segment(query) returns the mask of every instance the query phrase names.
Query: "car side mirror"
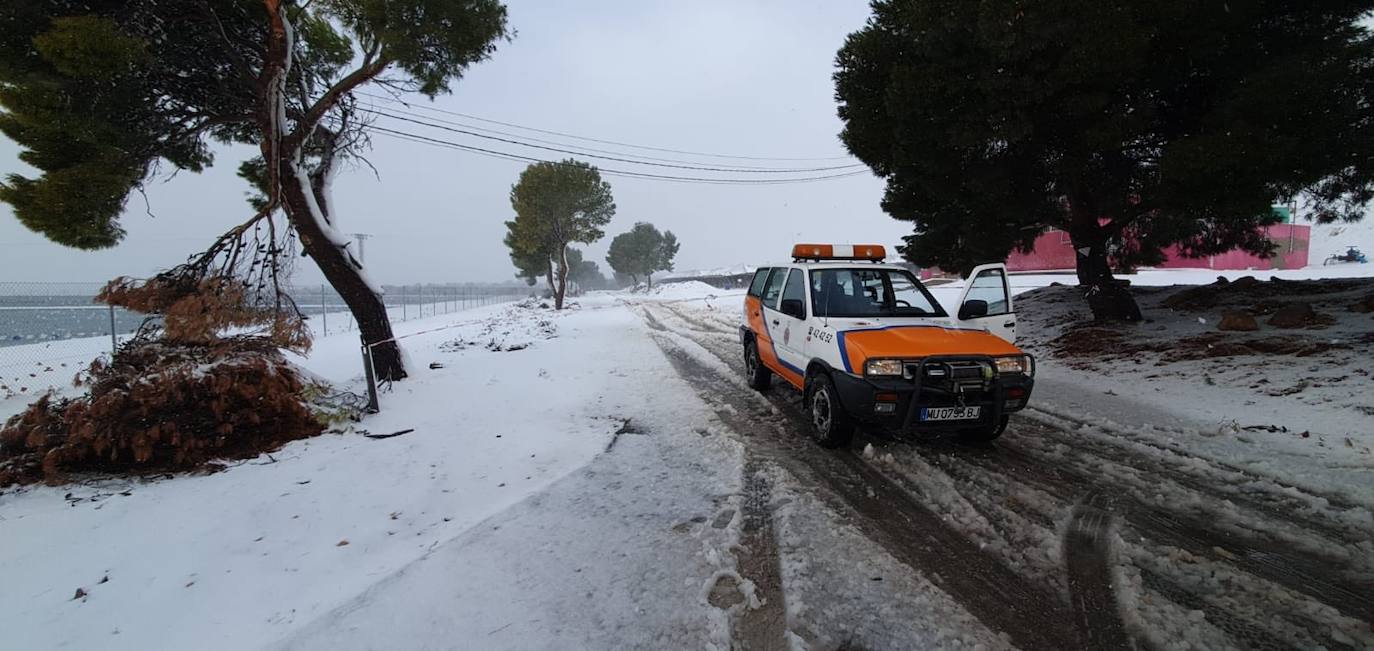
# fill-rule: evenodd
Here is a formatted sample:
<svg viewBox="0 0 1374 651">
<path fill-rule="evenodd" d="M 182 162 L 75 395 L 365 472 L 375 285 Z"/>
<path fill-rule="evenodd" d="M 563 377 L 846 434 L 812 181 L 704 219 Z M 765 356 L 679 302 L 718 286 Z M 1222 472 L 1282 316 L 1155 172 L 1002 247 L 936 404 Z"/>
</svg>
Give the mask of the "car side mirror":
<svg viewBox="0 0 1374 651">
<path fill-rule="evenodd" d="M 964 302 L 959 311 L 958 316 L 959 320 L 967 320 L 987 316 L 988 312 L 988 304 L 985 300 L 971 299 Z"/>
<path fill-rule="evenodd" d="M 805 319 L 804 302 L 800 299 L 785 299 L 781 301 L 780 310 L 782 313 L 797 319 Z"/>
</svg>

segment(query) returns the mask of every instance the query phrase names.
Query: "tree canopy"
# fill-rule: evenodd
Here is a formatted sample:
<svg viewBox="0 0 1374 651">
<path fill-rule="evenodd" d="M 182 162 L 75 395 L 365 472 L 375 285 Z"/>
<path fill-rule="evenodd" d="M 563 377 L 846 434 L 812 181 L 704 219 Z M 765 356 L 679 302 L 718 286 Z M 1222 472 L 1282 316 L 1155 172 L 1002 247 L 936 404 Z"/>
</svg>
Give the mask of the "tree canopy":
<svg viewBox="0 0 1374 651">
<path fill-rule="evenodd" d="M 602 179 L 597 167 L 572 159 L 558 162 L 541 162 L 532 164 L 524 170 L 510 192 L 510 201 L 517 217 L 508 223 L 506 243 L 522 277 L 529 277 L 530 272 L 544 269 L 541 259 L 550 261 L 549 281 L 554 292 L 556 309 L 562 309 L 570 268 L 566 253 L 570 243 L 593 243 L 605 235 L 601 228 L 611 221 L 616 209 L 610 185 Z"/>
<path fill-rule="evenodd" d="M 645 222 L 638 222 L 628 231 L 617 236 L 612 240 L 607 257 L 607 262 L 616 273 L 629 276 L 636 285 L 641 277 L 651 284 L 651 276 L 656 271 L 671 271 L 673 267 L 673 260 L 680 247 L 675 235 L 670 231 L 661 232 L 652 224 Z"/>
<path fill-rule="evenodd" d="M 1160 262 L 1162 248 L 1177 244 L 1186 255 L 1204 256 L 1238 248 L 1263 255 L 1273 250 L 1260 228 L 1275 221 L 1270 205 L 1301 197 L 1317 221 L 1356 220 L 1374 195 L 1374 40 L 1361 22 L 1374 8 L 1374 1 L 1102 3 L 1088 0 L 1028 4 L 1014 0 L 875 0 L 869 24 L 849 37 L 837 56 L 836 89 L 845 145 L 887 182 L 881 207 L 893 217 L 915 223 L 902 253 L 916 264 L 966 271 L 977 263 L 1003 259 L 1014 248 L 1027 249 L 1047 227 L 1067 230 L 1079 251 L 1079 280 L 1096 293 L 1111 293 L 1111 269 Z"/>
<path fill-rule="evenodd" d="M 488 57 L 506 33 L 506 10 L 497 0 L 8 0 L 0 11 L 0 131 L 21 145 L 20 158 L 40 172 L 35 178 L 13 173 L 0 184 L 0 196 L 25 226 L 62 245 L 94 250 L 116 245 L 125 234 L 119 222 L 128 197 L 166 164 L 175 170 L 200 171 L 213 163 L 215 143 L 257 144 L 262 155 L 239 171 L 262 195 L 251 199 L 258 214 L 212 243 L 207 251 L 169 273 L 189 277 L 265 274 L 280 298 L 278 272 L 294 236 L 349 305 L 367 341 L 387 342 L 392 338 L 385 309 L 345 239 L 333 229 L 326 188 L 341 159 L 358 155 L 368 142 L 355 115 L 354 90 L 365 83 L 380 83 L 394 92 L 416 92 L 431 97 L 448 90 L 470 65 Z M 379 376 L 393 380 L 405 375 L 394 343 L 383 343 L 375 350 Z M 269 222 L 277 210 L 284 212 L 291 227 L 277 227 Z"/>
<path fill-rule="evenodd" d="M 593 260 L 584 259 L 582 251 L 570 247 L 567 252 L 567 257 L 569 269 L 569 281 L 575 284 L 579 290 L 585 291 L 605 288 L 608 284 L 597 263 Z"/>
</svg>

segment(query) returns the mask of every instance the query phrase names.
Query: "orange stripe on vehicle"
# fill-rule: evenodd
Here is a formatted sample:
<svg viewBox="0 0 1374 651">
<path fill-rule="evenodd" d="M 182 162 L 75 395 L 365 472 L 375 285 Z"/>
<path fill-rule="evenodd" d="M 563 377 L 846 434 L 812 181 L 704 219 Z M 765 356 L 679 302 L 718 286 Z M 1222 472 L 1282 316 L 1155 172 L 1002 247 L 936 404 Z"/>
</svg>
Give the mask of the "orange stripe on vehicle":
<svg viewBox="0 0 1374 651">
<path fill-rule="evenodd" d="M 765 325 L 761 301 L 758 297 L 747 296 L 745 301 L 747 321 L 750 329 L 755 335 L 760 360 L 765 366 L 791 384 L 799 389 L 804 386 L 804 378 L 799 374 L 786 368 L 777 357 L 772 340 Z"/>
</svg>

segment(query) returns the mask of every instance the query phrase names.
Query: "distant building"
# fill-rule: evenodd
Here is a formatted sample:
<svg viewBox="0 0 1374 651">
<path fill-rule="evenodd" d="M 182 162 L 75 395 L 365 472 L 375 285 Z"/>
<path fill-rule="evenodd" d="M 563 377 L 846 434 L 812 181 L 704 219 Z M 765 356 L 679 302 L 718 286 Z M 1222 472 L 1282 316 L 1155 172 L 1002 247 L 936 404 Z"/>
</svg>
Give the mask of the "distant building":
<svg viewBox="0 0 1374 651">
<path fill-rule="evenodd" d="M 1154 268 L 1197 268 L 1223 270 L 1265 270 L 1302 268 L 1309 264 L 1310 226 L 1283 223 L 1265 227 L 1267 237 L 1279 246 L 1272 258 L 1262 258 L 1246 252 L 1237 250 L 1218 255 L 1199 258 L 1188 258 L 1181 255 L 1175 246 L 1164 250 L 1166 260 Z M 1007 263 L 1009 271 L 1034 271 L 1073 270 L 1076 265 L 1076 255 L 1068 233 L 1060 230 L 1050 230 L 1038 237 L 1031 252 L 1025 253 L 1014 251 L 1008 258 Z"/>
</svg>

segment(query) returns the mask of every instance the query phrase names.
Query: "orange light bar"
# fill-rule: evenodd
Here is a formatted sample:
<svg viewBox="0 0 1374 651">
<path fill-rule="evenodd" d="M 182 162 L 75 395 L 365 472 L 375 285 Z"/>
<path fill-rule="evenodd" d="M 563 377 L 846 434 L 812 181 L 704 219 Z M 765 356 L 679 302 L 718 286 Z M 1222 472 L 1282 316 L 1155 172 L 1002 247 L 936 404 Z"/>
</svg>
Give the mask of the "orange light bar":
<svg viewBox="0 0 1374 651">
<path fill-rule="evenodd" d="M 865 244 L 847 245 L 815 244 L 795 244 L 792 253 L 794 259 L 839 260 L 861 260 L 880 261 L 886 258 L 885 248 L 880 245 L 869 245 Z"/>
</svg>

